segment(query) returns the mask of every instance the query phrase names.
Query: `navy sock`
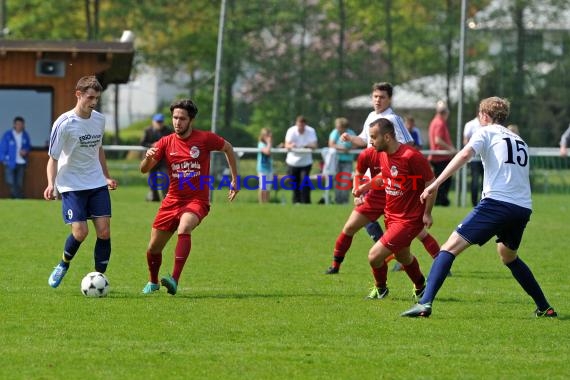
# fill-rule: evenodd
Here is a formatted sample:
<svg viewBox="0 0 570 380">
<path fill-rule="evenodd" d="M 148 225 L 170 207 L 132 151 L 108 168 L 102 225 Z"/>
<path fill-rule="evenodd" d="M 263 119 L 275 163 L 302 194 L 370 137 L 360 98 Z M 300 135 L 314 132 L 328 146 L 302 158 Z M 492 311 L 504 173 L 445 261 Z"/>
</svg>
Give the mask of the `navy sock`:
<svg viewBox="0 0 570 380">
<path fill-rule="evenodd" d="M 367 232 L 374 242 L 376 242 L 382 237 L 383 233 L 382 229 L 380 225 L 377 221 L 376 221 L 368 223 L 365 227 Z"/>
<path fill-rule="evenodd" d="M 521 286 L 532 298 L 536 304 L 539 310 L 543 311 L 549 308 L 550 306 L 543 293 L 541 288 L 529 267 L 518 257 L 514 261 L 506 265 L 511 271 L 513 276 Z"/>
<path fill-rule="evenodd" d="M 66 240 L 65 242 L 63 255 L 64 259 L 64 260 L 61 261 L 69 265 L 69 263 L 73 258 L 77 252 L 82 242 L 78 241 L 74 238 L 73 234 L 70 234 Z"/>
<path fill-rule="evenodd" d="M 425 293 L 418 302 L 422 304 L 432 303 L 437 293 L 441 287 L 447 276 L 453 263 L 455 256 L 449 252 L 441 250 L 433 262 L 428 276 Z"/>
<path fill-rule="evenodd" d="M 95 270 L 101 273 L 105 273 L 110 258 L 111 252 L 111 246 L 110 239 L 103 239 L 97 238 L 94 250 Z"/>
</svg>

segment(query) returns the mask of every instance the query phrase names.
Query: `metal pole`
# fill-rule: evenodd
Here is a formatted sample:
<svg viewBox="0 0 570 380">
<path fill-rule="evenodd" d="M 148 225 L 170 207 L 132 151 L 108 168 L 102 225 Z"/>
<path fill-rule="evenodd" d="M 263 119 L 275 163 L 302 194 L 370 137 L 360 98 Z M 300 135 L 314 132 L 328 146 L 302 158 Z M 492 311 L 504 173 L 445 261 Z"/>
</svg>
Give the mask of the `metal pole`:
<svg viewBox="0 0 570 380">
<path fill-rule="evenodd" d="M 226 0 L 221 0 L 221 6 L 219 20 L 217 47 L 215 70 L 215 77 L 212 109 L 211 128 L 211 133 L 216 133 L 216 129 L 218 116 L 218 108 L 219 88 L 221 65 L 223 46 L 223 38 L 225 22 Z M 215 165 L 215 156 L 212 154 L 210 161 L 210 175 L 212 179 L 215 173 L 214 167 Z M 213 202 L 213 189 L 210 192 L 210 201 Z"/>
<path fill-rule="evenodd" d="M 466 6 L 467 0 L 462 0 L 461 5 L 460 37 L 459 71 L 458 74 L 458 102 L 457 127 L 456 146 L 458 150 L 462 148 L 463 132 L 463 125 L 462 121 L 463 107 L 464 83 L 464 68 L 465 46 L 465 34 L 466 12 Z M 466 169 L 464 166 L 460 171 L 460 180 L 456 180 L 456 203 L 462 207 L 465 207 L 466 199 Z"/>
<path fill-rule="evenodd" d="M 218 116 L 219 85 L 220 77 L 221 64 L 223 49 L 223 38 L 225 19 L 226 0 L 222 0 L 219 20 L 219 24 L 217 46 L 215 69 L 215 78 L 214 87 L 213 102 L 212 111 L 211 132 L 216 133 L 217 120 Z"/>
</svg>

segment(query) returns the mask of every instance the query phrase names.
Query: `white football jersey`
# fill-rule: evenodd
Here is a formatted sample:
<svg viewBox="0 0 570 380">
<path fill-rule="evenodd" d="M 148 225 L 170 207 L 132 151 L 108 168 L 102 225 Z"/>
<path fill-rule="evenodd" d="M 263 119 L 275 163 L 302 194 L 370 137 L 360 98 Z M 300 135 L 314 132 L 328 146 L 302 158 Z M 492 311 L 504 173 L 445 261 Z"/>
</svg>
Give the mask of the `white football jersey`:
<svg viewBox="0 0 570 380">
<path fill-rule="evenodd" d="M 527 208 L 532 209 L 531 193 L 529 176 L 530 158 L 528 146 L 521 137 L 502 126 L 494 124 L 481 127 L 474 133 L 466 146 L 472 147 L 476 154 L 480 154 L 484 168 L 484 175 L 482 197 L 510 203 Z"/>
<path fill-rule="evenodd" d="M 76 191 L 99 188 L 107 185 L 99 159 L 99 150 L 102 144 L 105 127 L 105 117 L 100 113 L 93 110 L 89 119 L 82 119 L 72 110 L 63 114 L 54 122 L 51 134 L 48 154 L 57 161 L 58 167 L 55 184 L 59 192 Z"/>
<path fill-rule="evenodd" d="M 409 143 L 414 141 L 412 137 L 409 132 L 405 126 L 404 122 L 400 116 L 394 113 L 394 111 L 390 107 L 380 113 L 376 113 L 376 111 L 372 111 L 368 116 L 365 121 L 361 132 L 358 137 L 362 138 L 367 143 L 367 147 L 371 146 L 370 140 L 369 129 L 370 124 L 374 121 L 380 118 L 385 118 L 389 120 L 393 123 L 395 131 L 396 138 L 399 142 L 404 144 Z"/>
</svg>

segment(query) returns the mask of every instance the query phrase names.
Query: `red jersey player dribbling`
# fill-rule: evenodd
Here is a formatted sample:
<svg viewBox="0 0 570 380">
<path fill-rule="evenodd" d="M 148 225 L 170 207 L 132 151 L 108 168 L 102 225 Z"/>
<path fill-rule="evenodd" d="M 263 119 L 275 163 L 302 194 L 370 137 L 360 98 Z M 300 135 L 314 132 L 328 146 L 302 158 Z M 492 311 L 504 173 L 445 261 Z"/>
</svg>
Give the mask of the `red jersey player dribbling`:
<svg viewBox="0 0 570 380">
<path fill-rule="evenodd" d="M 168 193 L 162 202 L 153 223 L 151 235 L 146 254 L 149 271 L 149 280 L 142 292 L 147 295 L 159 290 L 158 275 L 162 261 L 162 251 L 172 235 L 177 232 L 177 241 L 172 275 L 163 276 L 160 283 L 166 287 L 169 294 L 176 295 L 180 276 L 191 250 L 191 233 L 208 214 L 210 207 L 209 193 L 212 182 L 209 172 L 211 151 L 223 151 L 230 169 L 232 179 L 228 197 L 231 202 L 237 194 L 237 167 L 233 148 L 231 144 L 214 133 L 193 129 L 192 125 L 198 111 L 196 106 L 189 98 L 173 103 L 170 108 L 175 133 L 161 138 L 156 145 L 148 150 L 140 166 L 142 173 L 146 173 L 164 157 L 167 164 L 170 183 Z"/>
</svg>

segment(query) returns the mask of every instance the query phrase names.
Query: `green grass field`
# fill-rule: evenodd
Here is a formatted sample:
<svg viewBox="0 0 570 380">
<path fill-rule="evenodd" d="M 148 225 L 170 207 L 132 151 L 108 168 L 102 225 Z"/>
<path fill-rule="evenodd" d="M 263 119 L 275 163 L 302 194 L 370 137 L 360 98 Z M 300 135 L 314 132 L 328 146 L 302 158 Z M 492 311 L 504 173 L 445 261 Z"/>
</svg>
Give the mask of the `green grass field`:
<svg viewBox="0 0 570 380">
<path fill-rule="evenodd" d="M 333 244 L 350 210 L 349 206 L 327 206 L 257 205 L 253 192 L 242 192 L 233 205 L 223 200 L 224 194 L 216 192 L 210 215 L 193 234 L 191 255 L 181 279 L 178 295 L 170 296 L 164 290 L 145 297 L 140 292 L 147 280 L 145 253 L 151 222 L 158 204 L 144 202 L 145 187 L 125 186 L 112 193 L 113 205 L 112 234 L 113 252 L 108 274 L 112 288 L 108 298 L 88 299 L 79 292 L 81 278 L 92 269 L 93 233 L 85 240 L 60 288 L 50 289 L 46 280 L 58 261 L 68 229 L 61 220 L 60 202 L 0 200 L 0 213 L 4 222 L 0 265 L 3 274 L 0 286 L 0 364 L 0 379 L 382 379 L 565 379 L 570 377 L 570 299 L 568 239 L 570 220 L 570 199 L 563 195 L 535 195 L 535 210 L 523 241 L 521 257 L 529 264 L 560 317 L 554 321 L 533 318 L 534 305 L 499 261 L 492 242 L 481 248 L 473 247 L 455 261 L 453 276 L 446 281 L 435 302 L 431 319 L 408 319 L 398 316 L 411 305 L 411 283 L 403 272 L 389 273 L 390 297 L 380 301 L 363 300 L 373 281 L 366 258 L 370 242 L 363 232 L 358 233 L 339 276 L 323 275 L 331 260 Z M 442 243 L 469 209 L 434 209 L 435 226 L 430 231 Z M 412 246 L 426 275 L 432 260 L 416 241 Z M 162 273 L 172 271 L 174 239 L 165 250 Z"/>
</svg>

